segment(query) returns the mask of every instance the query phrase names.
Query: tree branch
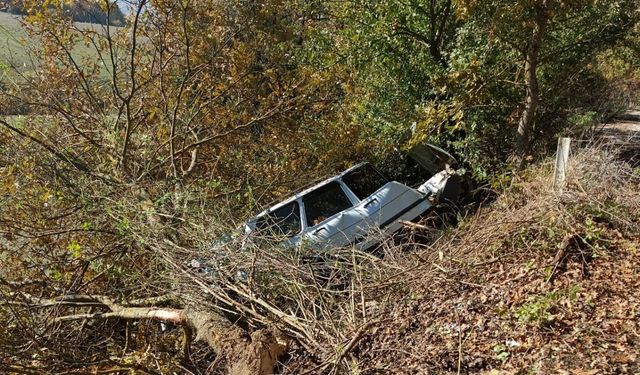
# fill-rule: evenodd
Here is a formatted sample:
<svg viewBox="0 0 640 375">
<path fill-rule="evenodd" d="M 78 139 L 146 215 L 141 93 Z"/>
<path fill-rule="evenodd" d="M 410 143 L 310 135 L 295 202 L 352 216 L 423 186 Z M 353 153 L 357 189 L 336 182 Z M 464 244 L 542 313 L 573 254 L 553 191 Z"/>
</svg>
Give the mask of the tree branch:
<svg viewBox="0 0 640 375">
<path fill-rule="evenodd" d="M 60 160 L 69 164 L 81 171 L 87 173 L 92 173 L 91 169 L 85 164 L 55 149 L 43 141 L 31 135 L 24 132 L 5 121 L 0 119 L 0 125 L 2 125 L 21 136 L 30 140 L 36 143 L 42 147 L 53 155 Z"/>
<path fill-rule="evenodd" d="M 179 309 L 166 307 L 130 307 L 125 303 L 116 303 L 112 298 L 105 296 L 77 295 L 65 295 L 50 299 L 41 299 L 22 293 L 18 293 L 33 302 L 39 302 L 32 307 L 44 307 L 63 306 L 67 305 L 93 307 L 98 306 L 110 310 L 105 312 L 90 312 L 60 316 L 52 320 L 56 323 L 90 319 L 117 319 L 150 320 L 168 322 L 186 327 L 190 333 L 192 329 L 196 334 L 196 340 L 204 341 L 213 348 L 230 363 L 229 374 L 236 375 L 248 373 L 265 375 L 272 373 L 278 357 L 286 351 L 287 343 L 282 340 L 279 334 L 263 330 L 257 331 L 248 336 L 246 332 L 233 324 L 228 320 L 215 312 L 186 308 Z M 137 303 L 155 303 L 160 296 L 134 301 Z"/>
</svg>

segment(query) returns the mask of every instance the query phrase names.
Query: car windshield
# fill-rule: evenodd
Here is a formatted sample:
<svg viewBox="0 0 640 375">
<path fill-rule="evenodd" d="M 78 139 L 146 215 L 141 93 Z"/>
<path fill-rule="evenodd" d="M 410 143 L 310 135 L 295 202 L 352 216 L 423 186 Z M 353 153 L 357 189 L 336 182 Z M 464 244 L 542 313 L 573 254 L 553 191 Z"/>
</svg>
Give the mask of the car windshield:
<svg viewBox="0 0 640 375">
<path fill-rule="evenodd" d="M 342 180 L 361 201 L 371 195 L 387 183 L 387 180 L 369 164 L 366 164 L 350 172 L 344 176 Z"/>
<path fill-rule="evenodd" d="M 307 222 L 309 226 L 313 226 L 342 211 L 351 207 L 352 204 L 340 186 L 338 182 L 333 181 L 309 193 L 303 197 L 303 202 L 305 209 Z"/>
<path fill-rule="evenodd" d="M 298 203 L 294 201 L 283 206 L 258 218 L 256 222 L 256 228 L 261 231 L 265 232 L 264 235 L 285 236 L 290 237 L 298 234 L 301 230 L 301 225 L 300 212 Z"/>
</svg>

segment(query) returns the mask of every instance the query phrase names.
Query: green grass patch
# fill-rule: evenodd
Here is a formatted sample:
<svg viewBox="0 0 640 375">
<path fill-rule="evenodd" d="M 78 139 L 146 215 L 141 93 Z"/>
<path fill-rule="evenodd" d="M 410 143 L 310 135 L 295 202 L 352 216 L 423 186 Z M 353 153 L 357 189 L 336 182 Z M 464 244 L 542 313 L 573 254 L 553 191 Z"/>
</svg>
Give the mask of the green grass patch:
<svg viewBox="0 0 640 375">
<path fill-rule="evenodd" d="M 516 309 L 514 315 L 520 323 L 537 326 L 544 326 L 550 324 L 555 318 L 554 310 L 558 307 L 561 301 L 575 301 L 580 290 L 579 286 L 575 285 L 569 288 L 553 291 L 541 296 L 532 297 L 526 302 Z"/>
</svg>

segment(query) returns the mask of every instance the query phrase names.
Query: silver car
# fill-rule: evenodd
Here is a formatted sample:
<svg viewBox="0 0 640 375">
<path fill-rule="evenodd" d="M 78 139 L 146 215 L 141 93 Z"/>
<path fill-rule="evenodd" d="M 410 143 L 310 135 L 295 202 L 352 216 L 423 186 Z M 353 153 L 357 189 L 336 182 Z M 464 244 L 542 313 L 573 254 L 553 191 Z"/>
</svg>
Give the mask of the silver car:
<svg viewBox="0 0 640 375">
<path fill-rule="evenodd" d="M 413 148 L 408 154 L 432 176 L 415 188 L 388 179 L 369 163 L 361 163 L 296 194 L 260 213 L 246 223 L 243 231 L 250 236 L 277 238 L 281 245 L 294 247 L 304 245 L 316 248 L 327 248 L 353 246 L 365 250 L 378 243 L 385 234 L 392 234 L 402 227 L 401 221 L 411 221 L 430 209 L 436 201 L 446 195 L 448 199 L 455 199 L 459 188 L 453 181 L 453 177 L 462 174 L 462 170 L 457 171 L 451 168 L 455 163 L 455 159 L 443 150 L 427 144 Z"/>
</svg>

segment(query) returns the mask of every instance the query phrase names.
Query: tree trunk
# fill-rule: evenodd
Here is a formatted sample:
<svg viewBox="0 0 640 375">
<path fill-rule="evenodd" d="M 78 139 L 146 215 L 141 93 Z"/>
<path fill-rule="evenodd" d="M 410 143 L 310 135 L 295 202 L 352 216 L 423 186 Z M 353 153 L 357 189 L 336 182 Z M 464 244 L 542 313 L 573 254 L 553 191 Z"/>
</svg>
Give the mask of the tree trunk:
<svg viewBox="0 0 640 375">
<path fill-rule="evenodd" d="M 535 22 L 533 30 L 526 53 L 525 60 L 525 82 L 526 90 L 525 107 L 519 121 L 516 138 L 515 151 L 522 167 L 527 156 L 530 152 L 531 139 L 531 135 L 538 105 L 540 95 L 537 74 L 538 61 L 540 46 L 545 33 L 549 18 L 548 13 L 547 0 L 543 0 L 536 5 L 535 14 Z"/>
<path fill-rule="evenodd" d="M 278 358 L 286 351 L 287 347 L 286 343 L 274 333 L 266 329 L 253 332 L 250 337 L 246 337 L 245 333 L 226 319 L 217 314 L 209 312 L 187 311 L 185 323 L 194 328 L 197 333 L 196 340 L 204 340 L 211 347 L 226 358 L 230 375 L 244 375 L 248 374 L 265 375 L 273 374 Z"/>
<path fill-rule="evenodd" d="M 220 357 L 225 358 L 229 375 L 244 375 L 248 374 L 263 375 L 273 374 L 278 359 L 287 349 L 287 339 L 276 330 L 264 329 L 253 332 L 250 336 L 243 330 L 216 312 L 197 310 L 187 308 L 179 309 L 164 307 L 140 307 L 117 303 L 105 296 L 66 295 L 52 300 L 40 299 L 36 297 L 29 296 L 30 302 L 39 307 L 47 307 L 69 305 L 77 307 L 82 306 L 101 306 L 107 308 L 108 312 L 93 312 L 62 316 L 55 319 L 56 322 L 89 319 L 111 319 L 116 318 L 136 320 L 151 320 L 168 322 L 186 327 L 196 334 L 195 340 L 205 341 Z M 152 298 L 148 302 L 154 302 Z M 29 295 L 23 294 L 25 298 Z"/>
</svg>

